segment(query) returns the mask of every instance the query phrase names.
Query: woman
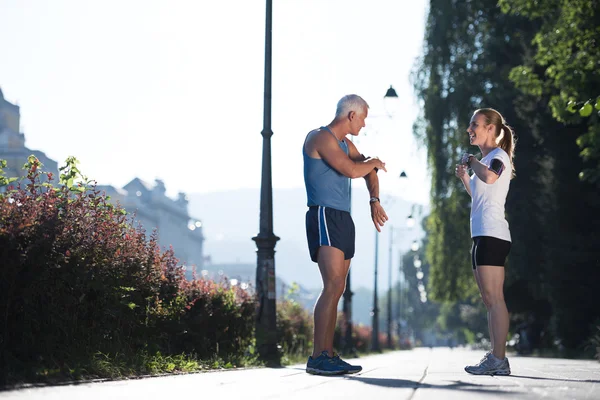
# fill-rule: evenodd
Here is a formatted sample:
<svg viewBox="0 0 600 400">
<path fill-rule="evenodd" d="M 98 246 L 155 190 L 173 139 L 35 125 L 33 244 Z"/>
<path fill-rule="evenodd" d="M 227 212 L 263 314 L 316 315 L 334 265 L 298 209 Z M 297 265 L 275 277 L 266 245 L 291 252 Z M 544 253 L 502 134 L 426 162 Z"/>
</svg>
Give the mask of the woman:
<svg viewBox="0 0 600 400">
<path fill-rule="evenodd" d="M 505 202 L 509 189 L 510 181 L 514 175 L 513 159 L 515 142 L 513 129 L 508 126 L 500 113 L 493 109 L 487 108 L 474 111 L 467 131 L 471 145 L 478 146 L 482 156 L 481 160 L 470 154 L 465 154 L 456 168 L 456 176 L 461 179 L 472 200 L 470 225 L 473 242 L 471 256 L 473 271 L 480 293 L 488 312 L 488 327 L 492 348 L 478 364 L 464 367 L 468 373 L 480 375 L 510 375 L 510 366 L 505 354 L 509 322 L 509 318 L 503 294 L 503 287 L 505 275 L 504 265 L 511 246 L 511 237 L 508 224 L 505 218 Z M 473 173 L 471 177 L 468 173 L 469 167 Z"/>
</svg>

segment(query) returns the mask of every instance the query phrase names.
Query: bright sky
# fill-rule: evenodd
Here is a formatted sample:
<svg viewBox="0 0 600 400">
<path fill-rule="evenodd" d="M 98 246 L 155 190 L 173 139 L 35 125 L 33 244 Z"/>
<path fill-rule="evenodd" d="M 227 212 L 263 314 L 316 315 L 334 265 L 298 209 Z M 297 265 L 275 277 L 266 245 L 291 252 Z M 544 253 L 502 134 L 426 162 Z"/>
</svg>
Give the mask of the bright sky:
<svg viewBox="0 0 600 400">
<path fill-rule="evenodd" d="M 43 151 L 61 164 L 67 156 L 76 155 L 85 174 L 103 184 L 124 185 L 136 176 L 151 182 L 156 178 L 164 179 L 169 194 L 216 191 L 260 186 L 263 111 L 265 0 L 50 0 L 0 0 L 0 85 L 7 100 L 20 105 L 27 147 Z M 421 53 L 426 7 L 426 0 L 273 0 L 273 136 L 272 141 L 273 185 L 277 188 L 303 187 L 301 146 L 307 132 L 332 120 L 338 99 L 349 92 L 363 96 L 371 106 L 365 135 L 356 144 L 365 155 L 378 156 L 387 162 L 389 174 L 381 175 L 381 191 L 427 204 L 430 186 L 424 149 L 418 149 L 411 129 L 419 109 L 408 77 L 415 59 Z M 383 117 L 383 95 L 391 84 L 400 96 L 397 114 L 392 118 Z M 410 179 L 401 183 L 397 177 L 405 169 Z"/>
</svg>

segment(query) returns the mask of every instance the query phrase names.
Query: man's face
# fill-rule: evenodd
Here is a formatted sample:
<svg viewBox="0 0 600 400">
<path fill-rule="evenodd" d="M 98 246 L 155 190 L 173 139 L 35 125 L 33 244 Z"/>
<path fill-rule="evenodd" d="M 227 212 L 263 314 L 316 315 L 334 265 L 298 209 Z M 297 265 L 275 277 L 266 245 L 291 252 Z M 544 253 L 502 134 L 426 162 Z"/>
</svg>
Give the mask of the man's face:
<svg viewBox="0 0 600 400">
<path fill-rule="evenodd" d="M 349 116 L 350 122 L 350 131 L 349 133 L 355 136 L 359 135 L 360 130 L 365 127 L 365 121 L 368 115 L 368 109 L 363 109 L 357 112 L 355 111 L 350 112 Z"/>
</svg>

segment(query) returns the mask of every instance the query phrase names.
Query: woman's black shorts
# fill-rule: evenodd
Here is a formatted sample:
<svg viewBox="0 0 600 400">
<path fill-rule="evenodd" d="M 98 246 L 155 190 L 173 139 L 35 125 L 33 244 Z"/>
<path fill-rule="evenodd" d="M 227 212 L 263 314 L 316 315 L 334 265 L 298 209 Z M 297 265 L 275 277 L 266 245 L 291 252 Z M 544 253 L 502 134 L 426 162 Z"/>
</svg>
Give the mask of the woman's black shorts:
<svg viewBox="0 0 600 400">
<path fill-rule="evenodd" d="M 473 245 L 471 251 L 472 266 L 474 270 L 479 266 L 485 265 L 490 266 L 504 266 L 511 247 L 511 242 L 493 237 L 485 236 L 473 237 Z"/>
</svg>

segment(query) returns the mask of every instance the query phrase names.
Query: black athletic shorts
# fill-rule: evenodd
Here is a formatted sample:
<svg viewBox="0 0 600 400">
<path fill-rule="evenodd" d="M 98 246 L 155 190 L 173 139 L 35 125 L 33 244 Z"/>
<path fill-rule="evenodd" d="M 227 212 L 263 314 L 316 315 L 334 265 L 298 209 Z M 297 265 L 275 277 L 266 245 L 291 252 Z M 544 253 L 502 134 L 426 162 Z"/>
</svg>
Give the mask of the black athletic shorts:
<svg viewBox="0 0 600 400">
<path fill-rule="evenodd" d="M 355 251 L 355 227 L 353 221 L 349 212 L 321 206 L 311 206 L 306 214 L 306 231 L 308 244 L 311 260 L 317 263 L 318 251 L 321 246 L 331 246 L 340 249 L 344 254 L 346 260 L 353 258 Z"/>
<path fill-rule="evenodd" d="M 511 247 L 511 242 L 493 237 L 485 236 L 473 237 L 473 243 L 471 251 L 472 266 L 474 270 L 479 266 L 485 265 L 490 266 L 504 266 Z"/>
</svg>

